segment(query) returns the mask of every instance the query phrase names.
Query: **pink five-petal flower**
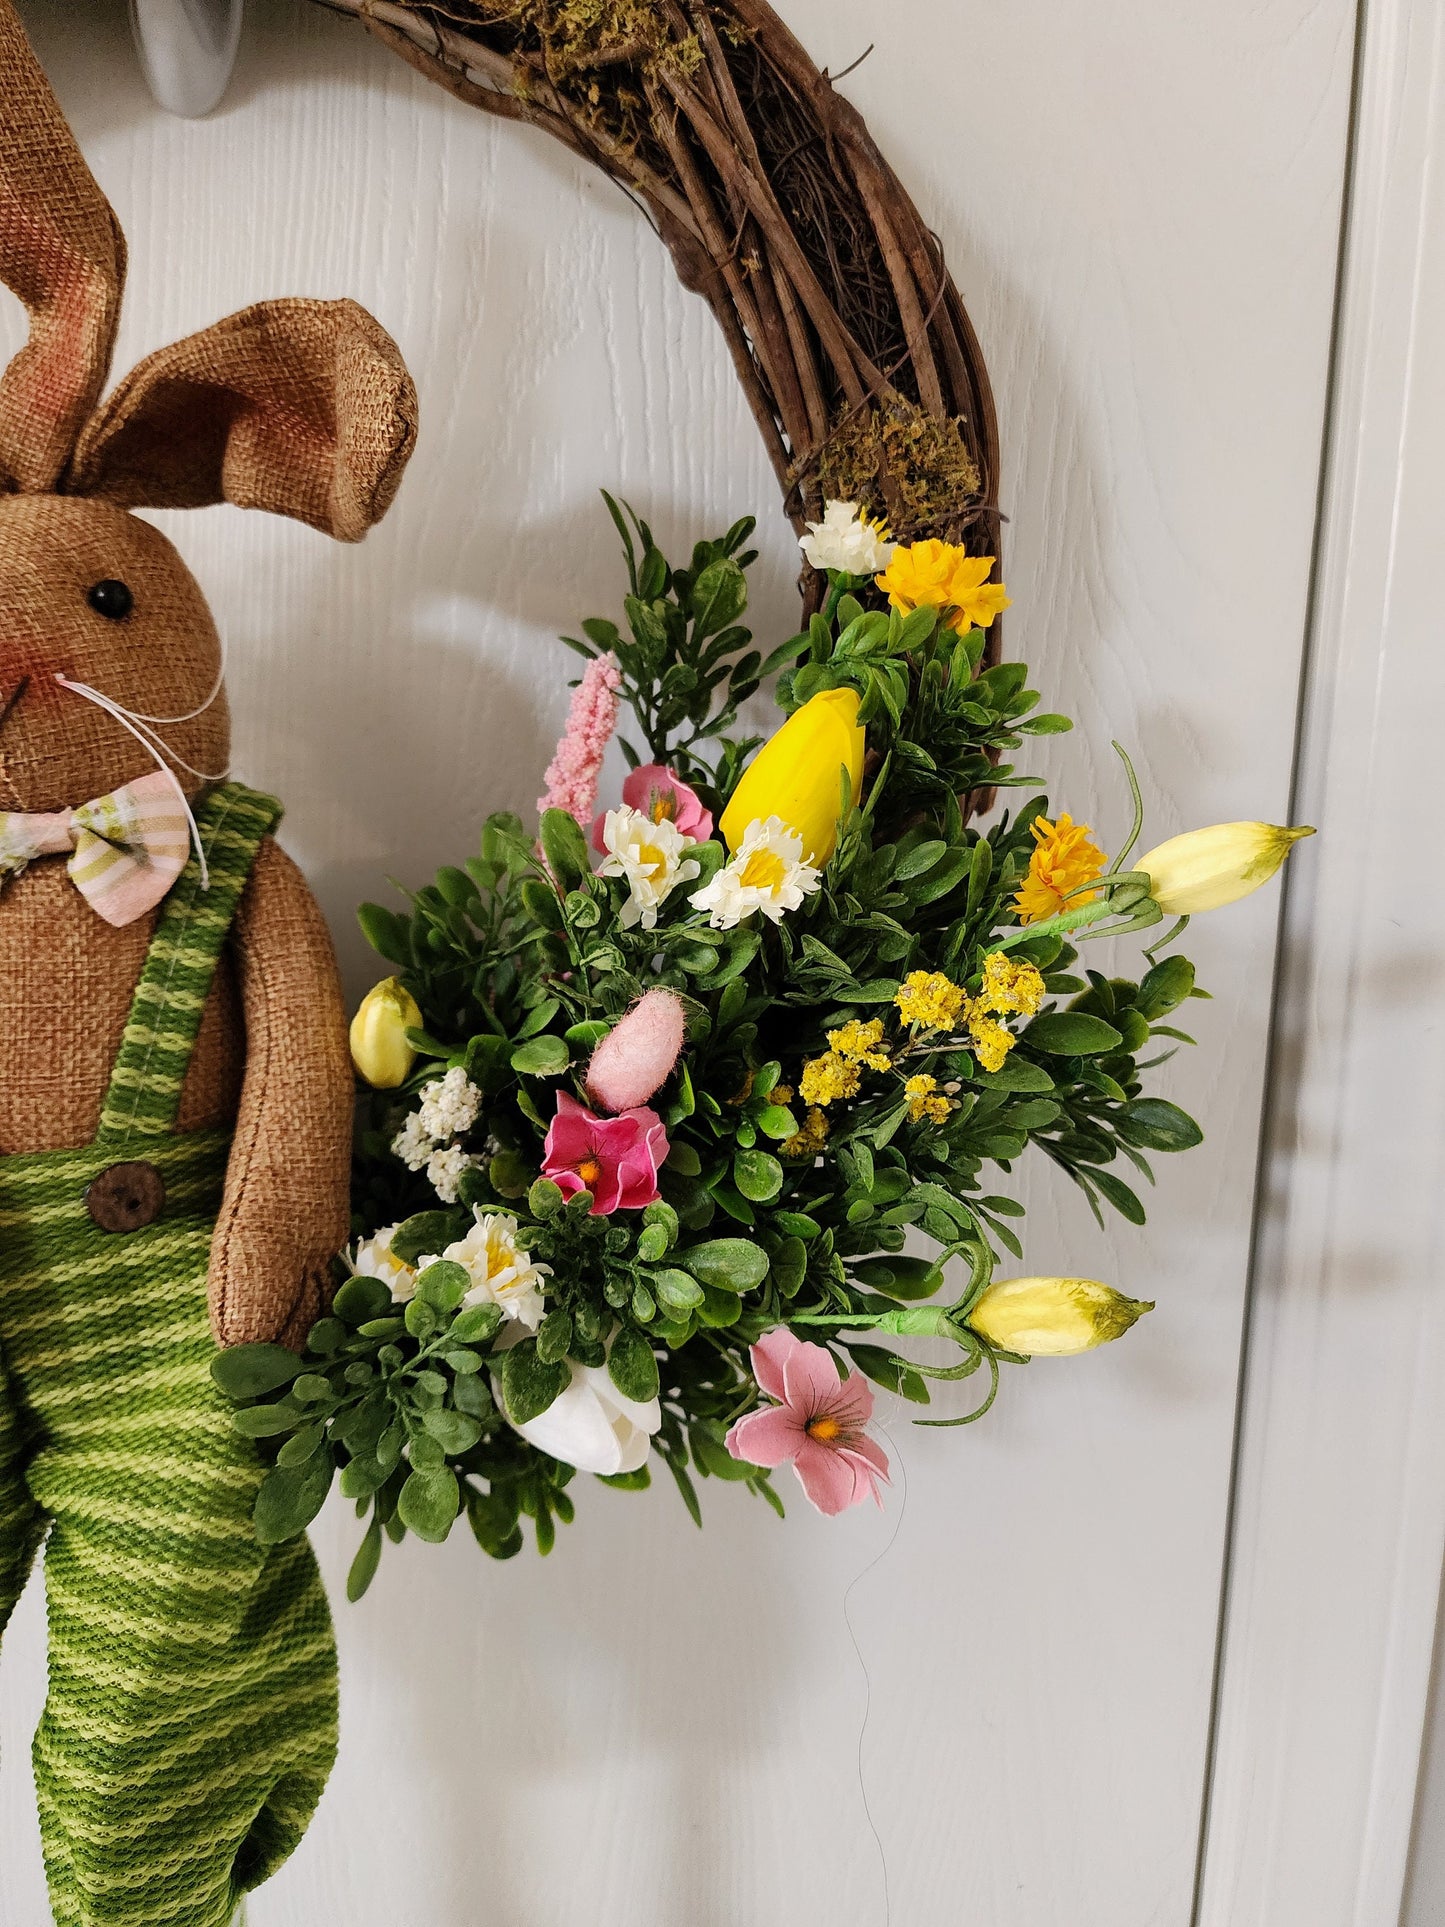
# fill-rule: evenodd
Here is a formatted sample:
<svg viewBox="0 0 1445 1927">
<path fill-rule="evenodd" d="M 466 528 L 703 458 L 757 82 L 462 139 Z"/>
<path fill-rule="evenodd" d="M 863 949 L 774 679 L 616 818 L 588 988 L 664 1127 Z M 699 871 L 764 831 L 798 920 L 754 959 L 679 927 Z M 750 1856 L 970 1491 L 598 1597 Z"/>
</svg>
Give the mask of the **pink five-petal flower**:
<svg viewBox="0 0 1445 1927">
<path fill-rule="evenodd" d="M 778 1402 L 748 1414 L 734 1423 L 725 1440 L 730 1454 L 741 1461 L 771 1467 L 791 1462 L 808 1500 L 823 1514 L 831 1516 L 871 1496 L 881 1505 L 880 1482 L 888 1483 L 889 1463 L 885 1452 L 864 1430 L 873 1410 L 873 1392 L 856 1369 L 840 1382 L 831 1352 L 799 1338 L 782 1326 L 765 1334 L 750 1350 L 754 1374 L 761 1391 Z"/>
<path fill-rule="evenodd" d="M 641 766 L 631 772 L 623 784 L 622 803 L 639 811 L 651 821 L 671 820 L 682 837 L 703 843 L 712 836 L 713 818 L 694 791 L 667 766 L 655 763 Z M 595 818 L 592 835 L 593 847 L 601 853 L 607 849 L 603 834 L 606 811 Z"/>
<path fill-rule="evenodd" d="M 554 1181 L 568 1198 L 586 1189 L 593 1195 L 591 1215 L 607 1215 L 619 1209 L 639 1209 L 658 1200 L 657 1174 L 670 1149 L 663 1122 L 651 1108 L 635 1107 L 615 1117 L 599 1118 L 566 1092 L 558 1092 L 556 1113 L 544 1142 L 543 1175 Z"/>
</svg>

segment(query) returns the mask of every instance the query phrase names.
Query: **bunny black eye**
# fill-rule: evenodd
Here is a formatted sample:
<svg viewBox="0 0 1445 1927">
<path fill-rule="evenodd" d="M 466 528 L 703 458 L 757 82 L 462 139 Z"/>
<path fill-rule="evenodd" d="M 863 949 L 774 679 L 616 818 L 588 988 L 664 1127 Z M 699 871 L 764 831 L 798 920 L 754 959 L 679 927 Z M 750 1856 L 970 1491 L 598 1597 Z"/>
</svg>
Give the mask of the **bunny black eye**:
<svg viewBox="0 0 1445 1927">
<path fill-rule="evenodd" d="M 127 584 L 118 579 L 106 578 L 95 583 L 87 592 L 88 605 L 99 614 L 110 620 L 119 621 L 129 615 L 134 605 L 133 595 Z"/>
</svg>

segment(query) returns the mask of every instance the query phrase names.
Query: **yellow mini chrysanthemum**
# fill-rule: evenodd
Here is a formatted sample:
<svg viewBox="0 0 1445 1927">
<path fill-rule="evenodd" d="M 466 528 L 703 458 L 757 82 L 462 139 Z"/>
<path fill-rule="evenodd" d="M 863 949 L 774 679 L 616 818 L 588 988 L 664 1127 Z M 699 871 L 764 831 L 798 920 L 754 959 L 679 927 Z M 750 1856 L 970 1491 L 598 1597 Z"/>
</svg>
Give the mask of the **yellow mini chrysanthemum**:
<svg viewBox="0 0 1445 1927">
<path fill-rule="evenodd" d="M 782 1155 L 792 1159 L 811 1158 L 817 1155 L 825 1146 L 830 1130 L 828 1119 L 821 1109 L 814 1107 L 808 1111 L 802 1128 L 780 1146 Z"/>
<path fill-rule="evenodd" d="M 904 1088 L 908 1103 L 910 1119 L 916 1122 L 926 1120 L 940 1124 L 946 1121 L 953 1107 L 946 1096 L 936 1095 L 937 1079 L 930 1074 L 917 1074 L 907 1079 Z"/>
<path fill-rule="evenodd" d="M 916 1028 L 946 1030 L 952 1027 L 968 1000 L 965 991 L 941 973 L 917 971 L 909 974 L 895 996 L 894 1001 L 905 1023 Z"/>
<path fill-rule="evenodd" d="M 925 605 L 948 612 L 947 627 L 962 632 L 976 625 L 987 629 L 999 613 L 1011 604 L 1003 585 L 986 581 L 997 558 L 971 556 L 960 546 L 930 539 L 897 548 L 887 568 L 875 578 L 877 586 L 886 592 L 893 607 L 906 613 Z"/>
<path fill-rule="evenodd" d="M 1000 1069 L 1016 1040 L 1005 1024 L 995 1017 L 977 1011 L 970 1017 L 970 1033 L 978 1063 L 984 1071 L 992 1073 Z"/>
<path fill-rule="evenodd" d="M 845 1059 L 879 1070 L 889 1069 L 890 1060 L 886 1053 L 877 1049 L 883 1038 L 884 1028 L 882 1021 L 877 1019 L 864 1022 L 854 1018 L 838 1029 L 826 1034 L 832 1052 Z"/>
<path fill-rule="evenodd" d="M 823 1106 L 857 1095 L 862 1072 L 859 1064 L 831 1051 L 805 1063 L 799 1085 L 799 1093 L 805 1104 Z"/>
<path fill-rule="evenodd" d="M 1104 852 L 1090 840 L 1089 825 L 1075 824 L 1068 814 L 1062 812 L 1055 823 L 1040 815 L 1031 826 L 1036 846 L 1031 856 L 1028 874 L 1013 901 L 1022 924 L 1035 923 L 1092 901 L 1099 893 L 1080 888 L 1100 876 L 1106 860 Z"/>
<path fill-rule="evenodd" d="M 1045 994 L 1044 977 L 1030 961 L 1012 959 L 1005 952 L 997 951 L 985 957 L 982 973 L 983 981 L 976 1005 L 985 1012 L 1014 1013 L 1028 1016 L 1037 1013 Z"/>
<path fill-rule="evenodd" d="M 768 1104 L 784 1107 L 790 1104 L 795 1094 L 794 1089 L 790 1086 L 781 1083 L 774 1086 L 768 1095 Z"/>
</svg>

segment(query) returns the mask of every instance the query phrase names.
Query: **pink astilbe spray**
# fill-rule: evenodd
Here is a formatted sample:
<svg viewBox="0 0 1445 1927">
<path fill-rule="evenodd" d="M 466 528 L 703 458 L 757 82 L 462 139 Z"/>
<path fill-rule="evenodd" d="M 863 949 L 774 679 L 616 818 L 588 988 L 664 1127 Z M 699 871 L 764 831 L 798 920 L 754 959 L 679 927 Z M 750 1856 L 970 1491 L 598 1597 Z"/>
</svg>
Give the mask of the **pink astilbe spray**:
<svg viewBox="0 0 1445 1927">
<path fill-rule="evenodd" d="M 545 775 L 546 792 L 538 801 L 539 812 L 554 808 L 566 809 L 584 829 L 591 826 L 602 762 L 617 722 L 622 671 L 616 657 L 607 652 L 589 662 L 571 701 L 567 723 Z"/>
</svg>

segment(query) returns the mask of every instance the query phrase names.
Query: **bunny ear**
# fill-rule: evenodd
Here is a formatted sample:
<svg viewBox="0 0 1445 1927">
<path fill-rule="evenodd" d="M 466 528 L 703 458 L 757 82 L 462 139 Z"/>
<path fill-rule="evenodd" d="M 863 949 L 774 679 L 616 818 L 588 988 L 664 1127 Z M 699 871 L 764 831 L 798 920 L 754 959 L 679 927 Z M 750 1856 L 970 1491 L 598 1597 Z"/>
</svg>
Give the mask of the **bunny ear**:
<svg viewBox="0 0 1445 1927">
<path fill-rule="evenodd" d="M 30 340 L 0 377 L 0 487 L 43 493 L 55 487 L 105 380 L 117 324 L 125 266 L 125 243 L 108 203 L 87 168 L 9 1 L 0 0 L 0 274 L 30 312 Z"/>
<path fill-rule="evenodd" d="M 102 496 L 129 507 L 194 507 L 224 501 L 290 516 L 345 541 L 359 540 L 389 507 L 416 436 L 416 391 L 395 343 L 367 312 L 352 302 L 293 299 L 260 303 L 147 358 L 119 385 L 85 430 L 64 487 L 67 493 Z"/>
</svg>

